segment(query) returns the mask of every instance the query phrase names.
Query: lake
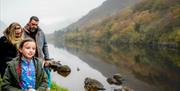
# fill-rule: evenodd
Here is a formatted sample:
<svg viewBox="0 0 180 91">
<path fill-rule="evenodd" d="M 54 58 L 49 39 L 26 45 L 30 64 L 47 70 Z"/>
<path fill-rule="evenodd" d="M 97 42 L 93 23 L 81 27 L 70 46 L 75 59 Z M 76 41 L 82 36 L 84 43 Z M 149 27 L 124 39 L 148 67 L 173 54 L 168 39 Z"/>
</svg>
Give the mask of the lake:
<svg viewBox="0 0 180 91">
<path fill-rule="evenodd" d="M 75 44 L 71 43 L 65 44 L 57 43 L 49 44 L 49 48 L 50 56 L 56 60 L 61 61 L 62 64 L 70 66 L 72 71 L 70 75 L 66 77 L 63 77 L 54 72 L 52 74 L 52 80 L 61 86 L 68 88 L 71 91 L 84 91 L 84 78 L 89 77 L 95 79 L 101 82 L 105 87 L 107 91 L 113 91 L 114 88 L 121 88 L 121 86 L 109 85 L 106 81 L 107 77 L 111 77 L 113 74 L 120 73 L 125 80 L 123 84 L 124 85 L 134 89 L 134 91 L 180 91 L 180 52 L 175 49 L 169 49 L 141 48 L 137 48 L 125 45 L 120 46 L 116 47 L 109 45 L 103 45 L 95 44 L 91 45 L 78 43 Z"/>
</svg>

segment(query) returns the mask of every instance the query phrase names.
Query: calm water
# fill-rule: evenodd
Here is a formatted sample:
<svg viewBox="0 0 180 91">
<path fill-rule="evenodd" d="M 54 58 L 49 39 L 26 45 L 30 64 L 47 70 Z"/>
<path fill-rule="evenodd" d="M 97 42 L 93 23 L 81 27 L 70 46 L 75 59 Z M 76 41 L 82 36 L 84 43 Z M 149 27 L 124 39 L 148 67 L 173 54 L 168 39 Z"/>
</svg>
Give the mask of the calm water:
<svg viewBox="0 0 180 91">
<path fill-rule="evenodd" d="M 84 80 L 87 76 L 95 79 L 99 81 L 104 85 L 107 90 L 105 91 L 113 91 L 114 88 L 121 88 L 113 85 L 109 85 L 106 81 L 106 78 L 111 76 L 116 73 L 122 74 L 125 80 L 124 85 L 128 86 L 136 91 L 180 91 L 180 53 L 176 50 L 154 49 L 134 48 L 127 46 L 115 47 L 111 46 L 93 45 L 71 44 L 62 45 L 57 43 L 55 44 L 49 44 L 50 56 L 57 60 L 60 60 L 62 64 L 69 65 L 73 72 L 67 77 L 63 77 L 57 74 L 58 73 L 53 73 L 53 81 L 57 82 L 61 86 L 68 88 L 71 91 L 84 91 Z M 79 71 L 76 69 L 80 69 Z"/>
</svg>

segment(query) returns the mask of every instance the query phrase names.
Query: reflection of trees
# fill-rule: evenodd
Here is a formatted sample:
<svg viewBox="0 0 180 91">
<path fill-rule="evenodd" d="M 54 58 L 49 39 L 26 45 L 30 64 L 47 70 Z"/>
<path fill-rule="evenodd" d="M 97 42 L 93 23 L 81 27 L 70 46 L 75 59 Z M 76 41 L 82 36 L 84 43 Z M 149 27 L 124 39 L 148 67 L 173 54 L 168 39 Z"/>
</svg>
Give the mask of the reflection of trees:
<svg viewBox="0 0 180 91">
<path fill-rule="evenodd" d="M 123 45 L 117 47 L 110 45 L 91 44 L 81 43 L 67 43 L 69 44 L 65 44 L 66 49 L 69 50 L 73 50 L 78 53 L 79 52 L 94 55 L 92 56 L 97 57 L 106 62 L 112 64 L 116 65 L 122 73 L 123 74 L 128 74 L 128 72 L 131 72 L 136 78 L 137 79 L 149 84 L 150 85 L 159 88 L 164 91 L 178 91 L 179 87 L 178 86 L 180 83 L 180 68 L 179 63 L 180 57 L 176 51 L 176 50 L 155 49 L 141 48 L 135 48 L 131 46 Z"/>
<path fill-rule="evenodd" d="M 134 58 L 136 63 L 133 66 L 134 69 L 132 69 L 133 74 L 137 77 L 135 78 L 137 78 L 146 82 L 153 85 L 158 86 L 164 91 L 178 91 L 178 89 L 180 89 L 179 85 L 180 83 L 180 76 L 179 78 L 180 72 L 180 68 L 172 62 L 176 61 L 180 61 L 178 60 L 174 60 L 174 56 L 175 57 L 176 57 L 175 59 L 179 59 L 180 57 L 173 53 L 174 54 L 173 56 L 171 52 L 171 57 L 168 50 L 165 51 L 164 49 L 163 52 L 160 50 L 155 50 L 157 51 L 150 49 L 145 49 L 146 52 L 143 55 L 142 52 L 138 55 L 134 56 L 136 57 Z M 172 52 L 174 51 L 170 51 Z"/>
<path fill-rule="evenodd" d="M 128 68 L 133 74 L 137 79 L 142 80 L 142 81 L 154 86 L 159 86 L 157 87 L 163 90 L 161 91 L 178 91 L 178 89 L 180 89 L 179 85 L 180 83 L 180 67 L 178 63 L 180 62 L 180 57 L 176 51 L 174 50 L 155 49 L 153 50 L 154 49 L 142 48 L 143 49 L 135 48 L 134 49 L 130 47 L 126 50 L 125 48 L 117 48 L 119 49 L 112 48 L 115 49 L 112 53 L 115 52 L 113 58 L 117 60 L 117 59 L 122 60 L 118 62 L 118 65 L 122 66 L 125 65 L 124 67 L 128 67 Z M 124 51 L 125 50 L 127 51 Z M 124 62 L 121 62 L 122 61 Z"/>
</svg>

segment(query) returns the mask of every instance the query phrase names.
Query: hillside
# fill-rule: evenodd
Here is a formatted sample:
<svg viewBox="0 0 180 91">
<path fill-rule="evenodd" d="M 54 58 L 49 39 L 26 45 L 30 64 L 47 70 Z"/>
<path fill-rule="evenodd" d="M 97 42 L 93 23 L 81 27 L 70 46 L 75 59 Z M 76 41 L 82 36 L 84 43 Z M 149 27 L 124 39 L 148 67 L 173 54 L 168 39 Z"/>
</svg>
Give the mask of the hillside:
<svg viewBox="0 0 180 91">
<path fill-rule="evenodd" d="M 178 0 L 143 0 L 131 8 L 128 8 L 121 10 L 121 12 L 114 15 L 103 20 L 102 22 L 94 24 L 84 25 L 86 27 L 78 29 L 75 31 L 70 32 L 66 32 L 65 36 L 66 40 L 71 41 L 75 41 L 96 42 L 107 43 L 116 44 L 120 44 L 124 43 L 133 44 L 140 44 L 154 46 L 158 45 L 162 46 L 166 46 L 173 47 L 180 46 L 180 1 Z"/>
<path fill-rule="evenodd" d="M 108 17 L 116 14 L 123 9 L 128 6 L 134 5 L 135 3 L 139 1 L 140 0 L 108 0 L 104 2 L 101 6 L 94 9 L 89 12 L 88 14 L 81 18 L 76 22 L 70 25 L 66 28 L 64 29 L 71 31 L 72 31 L 78 28 L 78 29 L 82 29 L 80 28 L 87 26 L 85 25 L 90 25 L 101 22 L 104 19 Z"/>
</svg>

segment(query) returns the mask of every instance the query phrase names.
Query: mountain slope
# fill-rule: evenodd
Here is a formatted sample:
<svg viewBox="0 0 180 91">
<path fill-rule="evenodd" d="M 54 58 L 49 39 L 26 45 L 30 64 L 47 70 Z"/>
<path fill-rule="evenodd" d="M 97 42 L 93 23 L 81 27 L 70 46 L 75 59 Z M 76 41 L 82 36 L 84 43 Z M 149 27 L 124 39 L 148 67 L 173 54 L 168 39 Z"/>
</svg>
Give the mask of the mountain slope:
<svg viewBox="0 0 180 91">
<path fill-rule="evenodd" d="M 86 26 L 86 27 L 74 32 L 67 32 L 65 35 L 66 40 L 73 41 L 97 42 L 109 43 L 114 44 L 120 44 L 124 43 L 135 44 L 140 44 L 152 46 L 164 46 L 173 47 L 180 46 L 180 1 L 178 0 L 142 0 L 142 1 L 131 8 L 125 10 L 120 13 L 110 17 L 108 17 L 101 22 L 93 25 L 83 25 Z"/>
<path fill-rule="evenodd" d="M 75 30 L 76 28 L 80 28 L 85 26 L 91 24 L 97 23 L 102 21 L 103 19 L 116 14 L 126 7 L 129 6 L 130 6 L 138 2 L 140 0 L 108 0 L 104 2 L 101 6 L 96 8 L 92 10 L 86 15 L 80 19 L 76 22 L 72 24 L 67 27 L 68 30 Z"/>
</svg>

